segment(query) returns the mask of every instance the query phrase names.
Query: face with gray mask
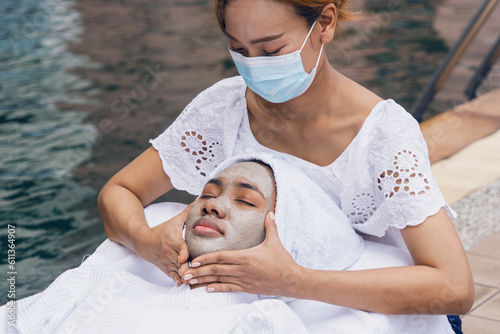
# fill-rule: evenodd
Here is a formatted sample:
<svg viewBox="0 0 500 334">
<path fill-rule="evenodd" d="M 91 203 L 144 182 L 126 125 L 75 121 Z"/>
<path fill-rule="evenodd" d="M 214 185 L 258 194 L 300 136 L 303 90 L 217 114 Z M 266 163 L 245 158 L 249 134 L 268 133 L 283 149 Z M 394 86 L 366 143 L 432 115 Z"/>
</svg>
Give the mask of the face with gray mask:
<svg viewBox="0 0 500 334">
<path fill-rule="evenodd" d="M 263 242 L 265 238 L 264 220 L 267 213 L 274 210 L 275 200 L 275 183 L 270 169 L 256 162 L 241 162 L 233 165 L 223 170 L 206 184 L 201 195 L 196 200 L 187 215 L 185 236 L 191 259 L 206 253 L 225 250 L 237 250 L 249 248 L 256 246 Z"/>
</svg>

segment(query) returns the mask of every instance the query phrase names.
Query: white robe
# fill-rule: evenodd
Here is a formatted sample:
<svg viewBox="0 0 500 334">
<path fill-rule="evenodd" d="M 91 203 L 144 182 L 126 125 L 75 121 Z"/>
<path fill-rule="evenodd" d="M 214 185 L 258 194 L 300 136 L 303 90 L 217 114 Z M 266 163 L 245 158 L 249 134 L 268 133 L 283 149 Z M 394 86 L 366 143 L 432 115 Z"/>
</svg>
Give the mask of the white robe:
<svg viewBox="0 0 500 334">
<path fill-rule="evenodd" d="M 16 327 L 8 326 L 7 319 L 8 310 L 6 305 L 0 308 L 0 332 L 29 334 L 58 333 L 121 333 L 331 333 L 359 334 L 364 333 L 453 333 L 445 316 L 401 315 L 383 315 L 312 301 L 282 298 L 278 299 L 261 299 L 257 296 L 243 293 L 209 293 L 203 288 L 191 290 L 187 286 L 176 287 L 171 279 L 154 266 L 124 247 L 108 239 L 76 269 L 69 270 L 61 275 L 43 292 L 16 302 Z M 412 264 L 408 254 L 398 248 L 367 242 L 364 253 L 348 270 L 353 270 Z M 152 205 L 146 211 L 149 224 L 155 225 L 182 211 L 185 205 L 170 203 Z"/>
</svg>

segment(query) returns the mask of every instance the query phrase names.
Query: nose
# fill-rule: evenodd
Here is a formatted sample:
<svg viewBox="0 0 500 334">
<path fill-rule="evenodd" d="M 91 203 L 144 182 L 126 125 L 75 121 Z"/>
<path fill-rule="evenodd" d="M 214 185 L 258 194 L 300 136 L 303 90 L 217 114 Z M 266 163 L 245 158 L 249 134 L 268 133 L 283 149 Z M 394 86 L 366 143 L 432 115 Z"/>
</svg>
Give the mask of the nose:
<svg viewBox="0 0 500 334">
<path fill-rule="evenodd" d="M 210 199 L 205 202 L 201 208 L 202 215 L 206 215 L 211 214 L 215 216 L 220 219 L 221 219 L 225 218 L 226 214 L 224 211 L 223 207 L 220 202 L 216 199 Z"/>
</svg>

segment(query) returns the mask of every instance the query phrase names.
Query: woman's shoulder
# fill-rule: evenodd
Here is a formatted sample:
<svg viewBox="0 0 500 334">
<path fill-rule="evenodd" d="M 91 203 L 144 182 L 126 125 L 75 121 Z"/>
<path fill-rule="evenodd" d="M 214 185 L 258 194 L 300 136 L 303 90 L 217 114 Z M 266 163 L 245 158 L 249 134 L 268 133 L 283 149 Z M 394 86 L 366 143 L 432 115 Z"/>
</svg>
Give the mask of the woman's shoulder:
<svg viewBox="0 0 500 334">
<path fill-rule="evenodd" d="M 184 120 L 205 118 L 207 117 L 211 118 L 218 115 L 224 118 L 229 111 L 234 114 L 239 114 L 238 111 L 243 111 L 247 109 L 241 107 L 246 103 L 245 98 L 245 87 L 246 89 L 243 79 L 239 76 L 224 79 L 217 82 L 197 95 L 185 108 L 177 120 Z"/>
<path fill-rule="evenodd" d="M 381 101 L 376 105 L 372 111 L 372 113 L 376 115 L 378 119 L 382 120 L 386 122 L 394 122 L 415 123 L 416 121 L 414 117 L 402 106 L 392 99 L 387 99 Z"/>
<path fill-rule="evenodd" d="M 151 141 L 154 148 L 159 152 L 165 173 L 169 176 L 174 187 L 179 190 L 185 190 L 193 194 L 199 194 L 203 187 L 211 170 L 225 159 L 233 149 L 238 133 L 239 125 L 246 110 L 245 105 L 245 87 L 243 81 L 239 76 L 219 81 L 199 94 L 196 98 L 189 103 L 173 123 L 158 137 Z"/>
<path fill-rule="evenodd" d="M 410 146 L 417 150 L 425 152 L 427 148 L 419 124 L 414 117 L 401 106 L 391 99 L 378 102 L 365 120 L 358 134 L 350 147 L 353 150 L 358 152 L 362 151 L 366 153 L 361 155 L 370 160 L 374 156 L 382 156 L 387 151 L 408 150 Z"/>
<path fill-rule="evenodd" d="M 364 127 L 366 127 L 372 138 L 375 135 L 396 140 L 397 136 L 405 136 L 415 132 L 420 132 L 418 123 L 415 118 L 400 105 L 391 99 L 381 101 L 377 104 L 375 106 L 365 121 Z"/>
<path fill-rule="evenodd" d="M 392 159 L 399 160 L 395 156 L 408 153 L 418 157 L 418 161 L 427 161 L 428 150 L 427 145 L 420 129 L 420 125 L 415 118 L 400 105 L 393 100 L 384 100 L 377 105 L 367 119 L 363 135 L 358 146 L 366 151 L 366 158 L 374 164 L 386 164 L 386 160 L 390 160 L 389 164 L 394 164 L 398 163 Z"/>
<path fill-rule="evenodd" d="M 244 92 L 245 84 L 241 76 L 235 76 L 220 80 L 211 86 L 200 93 L 197 98 L 204 96 L 209 96 L 216 100 L 225 99 L 231 94 L 236 94 L 235 97 L 238 98 L 245 98 Z"/>
<path fill-rule="evenodd" d="M 231 77 L 220 81 L 216 83 L 202 92 L 190 102 L 176 120 L 172 126 L 179 129 L 190 128 L 196 128 L 208 134 L 217 132 L 232 133 L 233 129 L 237 129 L 246 110 L 245 87 L 244 82 L 241 77 Z"/>
<path fill-rule="evenodd" d="M 244 81 L 242 77 L 238 75 L 239 76 L 236 76 L 225 78 L 217 82 L 208 89 L 222 89 L 231 90 L 240 89 L 245 85 Z"/>
</svg>

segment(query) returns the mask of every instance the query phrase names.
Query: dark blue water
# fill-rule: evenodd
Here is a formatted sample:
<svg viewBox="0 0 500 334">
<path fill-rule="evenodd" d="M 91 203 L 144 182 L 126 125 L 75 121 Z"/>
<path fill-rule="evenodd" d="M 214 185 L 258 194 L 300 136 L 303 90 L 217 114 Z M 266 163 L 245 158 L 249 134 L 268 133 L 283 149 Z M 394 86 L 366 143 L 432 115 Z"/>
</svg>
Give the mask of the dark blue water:
<svg viewBox="0 0 500 334">
<path fill-rule="evenodd" d="M 92 125 L 86 122 L 85 108 L 68 108 L 67 105 L 97 105 L 101 102 L 88 97 L 96 94 L 98 85 L 74 74 L 74 69 L 95 69 L 111 77 L 120 71 L 137 72 L 137 80 L 142 80 L 143 63 L 155 66 L 158 57 L 167 58 L 171 80 L 161 88 L 167 96 L 175 97 L 181 92 L 192 97 L 204 87 L 192 87 L 196 81 L 214 82 L 224 76 L 236 73 L 228 53 L 221 57 L 219 65 L 206 62 L 215 78 L 182 82 L 181 78 L 195 78 L 203 59 L 196 60 L 197 55 L 213 52 L 215 47 L 225 50 L 228 43 L 216 27 L 207 28 L 194 21 L 185 29 L 179 24 L 169 27 L 169 21 L 156 22 L 140 32 L 146 34 L 161 31 L 174 31 L 178 39 L 158 55 L 153 47 L 134 50 L 132 41 L 123 44 L 124 61 L 110 59 L 108 64 L 94 64 L 83 55 L 68 51 L 68 43 L 77 41 L 84 32 L 81 15 L 73 9 L 71 0 L 0 0 L 0 246 L 2 254 L 0 258 L 1 290 L 5 292 L 3 276 L 10 272 L 8 262 L 8 225 L 15 226 L 15 246 L 16 298 L 22 298 L 44 289 L 63 271 L 79 265 L 84 254 L 92 252 L 105 238 L 101 223 L 96 214 L 95 197 L 98 190 L 74 180 L 75 168 L 83 164 L 94 164 L 92 152 L 114 143 L 113 139 L 101 140 L 102 134 Z M 409 108 L 446 52 L 446 47 L 432 27 L 436 1 L 391 1 L 371 0 L 366 2 L 365 11 L 378 14 L 376 21 L 345 30 L 344 36 L 349 52 L 343 52 L 336 43 L 329 47 L 331 61 L 337 69 L 386 98 L 392 98 Z M 183 17 L 191 17 L 194 8 L 205 13 L 210 10 L 210 1 L 184 0 L 171 5 L 172 23 L 178 11 L 183 11 Z M 187 97 L 181 101 L 165 103 L 164 118 L 176 116 L 189 101 Z M 136 137 L 127 137 L 123 147 L 116 151 L 116 155 L 139 151 Z M 135 8 L 139 5 L 145 7 L 152 1 L 142 0 L 120 1 L 122 7 Z M 139 54 L 136 66 L 128 64 L 130 54 Z M 123 83 L 111 84 L 107 81 L 103 88 L 118 87 Z M 1 294 L 0 305 L 8 300 L 7 295 Z M 214 74 L 214 66 L 220 66 L 222 73 Z M 193 57 L 193 66 L 185 65 L 188 58 Z M 128 94 L 134 85 L 123 87 Z M 128 136 L 136 132 L 123 128 Z M 120 63 L 127 64 L 131 69 L 123 69 Z M 134 127 L 141 127 L 139 117 Z M 109 29 L 103 21 L 102 31 Z M 150 8 L 160 4 L 157 0 Z M 193 46 L 197 52 L 191 52 Z"/>
<path fill-rule="evenodd" d="M 67 51 L 66 43 L 77 38 L 82 31 L 78 13 L 71 9 L 71 1 L 63 0 L 54 1 L 2 0 L 0 4 L 0 212 L 0 240 L 1 250 L 0 265 L 2 292 L 5 283 L 4 276 L 7 272 L 16 272 L 16 299 L 39 291 L 61 272 L 78 264 L 84 251 L 96 245 L 102 237 L 84 238 L 86 230 L 91 229 L 97 222 L 85 219 L 86 213 L 72 208 L 78 204 L 95 195 L 95 190 L 77 184 L 71 180 L 73 168 L 89 158 L 98 133 L 92 125 L 82 124 L 87 114 L 74 110 L 59 111 L 55 104 L 59 102 L 87 104 L 96 102 L 82 99 L 77 94 L 93 89 L 91 83 L 68 72 L 71 68 L 94 66 L 82 56 L 77 56 Z M 9 270 L 7 265 L 8 225 L 15 226 L 15 270 Z M 0 304 L 6 301 L 7 296 L 2 293 Z"/>
</svg>

